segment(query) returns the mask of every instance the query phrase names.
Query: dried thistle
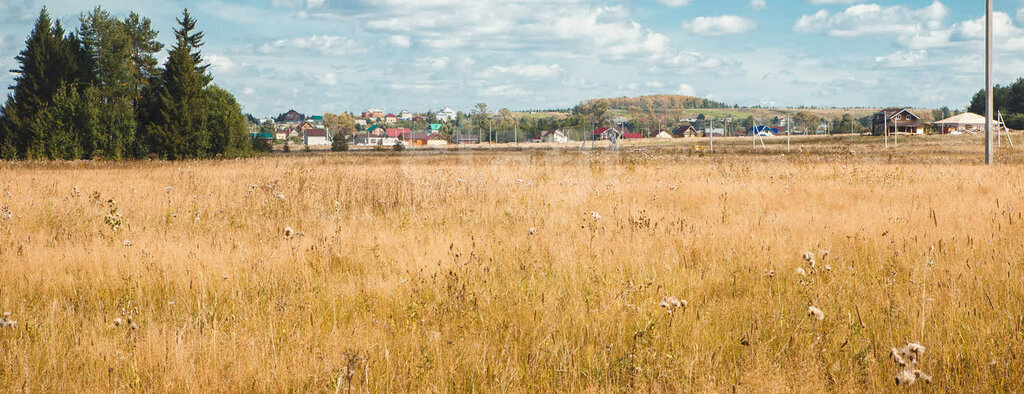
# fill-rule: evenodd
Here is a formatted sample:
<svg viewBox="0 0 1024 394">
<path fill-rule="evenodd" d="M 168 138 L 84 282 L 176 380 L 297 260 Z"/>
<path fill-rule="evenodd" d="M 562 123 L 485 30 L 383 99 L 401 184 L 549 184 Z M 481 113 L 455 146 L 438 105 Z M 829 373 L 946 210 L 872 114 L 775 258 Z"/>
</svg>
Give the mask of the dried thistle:
<svg viewBox="0 0 1024 394">
<path fill-rule="evenodd" d="M 810 316 L 815 319 L 822 322 L 825 316 L 822 310 L 812 305 L 808 307 L 808 316 Z"/>
</svg>

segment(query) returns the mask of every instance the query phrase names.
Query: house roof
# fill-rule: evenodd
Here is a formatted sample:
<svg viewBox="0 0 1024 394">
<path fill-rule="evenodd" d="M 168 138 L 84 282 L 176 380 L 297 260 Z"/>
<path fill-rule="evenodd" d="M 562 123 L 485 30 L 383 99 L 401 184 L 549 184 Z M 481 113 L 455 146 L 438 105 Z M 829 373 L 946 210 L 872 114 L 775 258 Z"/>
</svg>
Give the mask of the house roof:
<svg viewBox="0 0 1024 394">
<path fill-rule="evenodd" d="M 623 136 L 623 138 L 628 139 L 640 139 L 642 138 L 642 134 L 640 133 L 624 133 Z"/>
<path fill-rule="evenodd" d="M 388 113 L 390 114 L 385 115 L 385 117 L 398 117 L 394 114 Z"/>
<path fill-rule="evenodd" d="M 939 124 L 947 124 L 970 125 L 984 125 L 986 122 L 986 118 L 980 115 L 975 114 L 967 112 L 967 113 L 960 114 L 934 123 Z M 998 120 L 994 120 L 994 124 L 999 124 Z"/>
<path fill-rule="evenodd" d="M 317 128 L 318 129 L 313 129 L 306 132 L 306 136 L 317 137 L 326 137 L 326 130 Z"/>
<path fill-rule="evenodd" d="M 556 134 L 564 136 L 566 134 L 560 130 L 550 130 L 548 131 L 544 131 L 541 135 L 542 138 L 545 137 Z"/>
<path fill-rule="evenodd" d="M 384 130 L 386 130 L 387 137 L 396 138 L 405 133 L 411 132 L 411 130 L 407 128 L 389 128 Z"/>
<path fill-rule="evenodd" d="M 887 118 L 890 119 L 901 113 L 905 112 L 911 116 L 915 119 L 920 119 L 920 117 L 905 108 L 888 108 L 878 113 L 884 113 Z"/>
<path fill-rule="evenodd" d="M 593 134 L 596 135 L 601 135 L 610 130 L 614 130 L 615 132 L 622 133 L 618 129 L 609 127 L 602 127 L 594 130 Z"/>
</svg>

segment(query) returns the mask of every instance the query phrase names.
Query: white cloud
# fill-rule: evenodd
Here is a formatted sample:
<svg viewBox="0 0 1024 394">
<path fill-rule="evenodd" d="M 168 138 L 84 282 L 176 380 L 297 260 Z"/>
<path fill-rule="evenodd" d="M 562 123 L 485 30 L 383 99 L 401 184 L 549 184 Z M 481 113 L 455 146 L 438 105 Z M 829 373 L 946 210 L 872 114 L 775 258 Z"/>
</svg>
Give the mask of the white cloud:
<svg viewBox="0 0 1024 394">
<path fill-rule="evenodd" d="M 393 35 L 388 38 L 388 43 L 396 47 L 403 48 L 407 48 L 411 47 L 412 42 L 410 37 L 406 35 Z"/>
<path fill-rule="evenodd" d="M 1024 22 L 1024 8 L 1021 8 L 1017 10 L 1016 17 L 1018 21 Z"/>
<path fill-rule="evenodd" d="M 696 96 L 696 91 L 691 85 L 687 84 L 680 84 L 677 88 L 676 93 L 681 95 L 690 96 Z"/>
<path fill-rule="evenodd" d="M 209 63 L 215 72 L 222 73 L 226 73 L 231 71 L 235 69 L 235 65 L 229 57 L 217 55 L 210 54 L 212 55 L 206 55 L 205 58 Z"/>
<path fill-rule="evenodd" d="M 875 4 L 859 4 L 851 6 L 842 12 L 830 15 L 827 11 L 821 10 L 813 15 L 803 15 L 794 26 L 794 31 L 823 31 L 832 36 L 847 37 L 856 37 L 868 35 L 882 35 L 911 36 L 940 28 L 950 10 L 937 0 L 928 6 L 918 9 L 912 9 L 904 5 L 885 7 Z"/>
<path fill-rule="evenodd" d="M 699 17 L 683 25 L 684 30 L 700 35 L 709 35 L 713 36 L 739 34 L 745 33 L 756 28 L 756 23 L 752 20 L 742 17 L 734 15 L 722 15 L 724 16 L 704 17 Z"/>
<path fill-rule="evenodd" d="M 555 77 L 563 72 L 562 66 L 555 64 L 549 65 L 532 64 L 528 65 L 496 66 L 491 67 L 484 75 L 490 78 L 496 74 L 511 74 L 517 76 L 529 78 L 550 78 Z"/>
<path fill-rule="evenodd" d="M 259 50 L 261 53 L 268 54 L 280 51 L 295 50 L 313 50 L 325 55 L 339 55 L 365 52 L 366 50 L 359 45 L 353 40 L 348 38 L 336 36 L 322 35 L 314 35 L 308 38 L 304 37 L 277 40 L 272 43 L 264 44 Z"/>
<path fill-rule="evenodd" d="M 898 68 L 903 67 L 914 67 L 924 65 L 928 57 L 928 52 L 924 50 L 917 51 L 912 51 L 908 52 L 900 51 L 884 56 L 879 56 L 875 58 L 875 63 L 881 66 Z"/>
<path fill-rule="evenodd" d="M 767 1 L 765 0 L 751 0 L 750 3 L 750 7 L 756 10 L 761 10 L 767 8 Z"/>
<path fill-rule="evenodd" d="M 479 92 L 480 95 L 488 97 L 526 97 L 531 93 L 519 86 L 511 85 L 501 85 L 499 86 L 494 86 L 483 90 Z"/>
<path fill-rule="evenodd" d="M 417 59 L 417 63 L 424 64 L 428 65 L 431 68 L 437 70 L 442 70 L 447 68 L 450 62 L 450 58 L 445 56 L 440 57 L 428 57 Z"/>
<path fill-rule="evenodd" d="M 690 4 L 691 0 L 657 0 L 657 2 L 663 5 L 671 7 L 678 7 L 685 6 L 689 4 Z"/>
<path fill-rule="evenodd" d="M 863 0 L 808 0 L 808 3 L 815 5 L 826 5 L 845 4 L 849 4 L 861 2 Z"/>
</svg>

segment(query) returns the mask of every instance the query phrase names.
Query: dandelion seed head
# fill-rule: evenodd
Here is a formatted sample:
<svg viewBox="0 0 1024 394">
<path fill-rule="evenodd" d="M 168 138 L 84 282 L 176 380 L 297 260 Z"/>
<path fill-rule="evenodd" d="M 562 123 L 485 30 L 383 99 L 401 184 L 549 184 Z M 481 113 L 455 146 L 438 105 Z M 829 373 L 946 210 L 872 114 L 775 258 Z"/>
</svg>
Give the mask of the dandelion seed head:
<svg viewBox="0 0 1024 394">
<path fill-rule="evenodd" d="M 823 311 L 818 308 L 814 306 L 809 306 L 808 309 L 808 315 L 815 319 L 819 321 L 821 321 L 825 318 Z"/>
</svg>

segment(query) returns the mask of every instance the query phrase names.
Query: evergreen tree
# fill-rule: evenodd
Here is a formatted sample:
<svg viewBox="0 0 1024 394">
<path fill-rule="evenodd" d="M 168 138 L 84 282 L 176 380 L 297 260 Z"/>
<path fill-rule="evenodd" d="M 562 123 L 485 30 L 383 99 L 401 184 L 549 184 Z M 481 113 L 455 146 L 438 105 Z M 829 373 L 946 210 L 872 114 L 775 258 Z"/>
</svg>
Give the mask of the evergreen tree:
<svg viewBox="0 0 1024 394">
<path fill-rule="evenodd" d="M 72 36 L 65 37 L 65 33 L 59 21 L 53 24 L 45 7 L 41 11 L 35 25 L 26 42 L 26 48 L 15 58 L 19 65 L 17 69 L 11 71 L 17 74 L 14 85 L 9 88 L 13 90 L 2 110 L 3 121 L 0 125 L 0 156 L 7 159 L 20 158 L 32 158 L 45 156 L 43 138 L 38 127 L 42 111 L 49 105 L 61 86 L 70 85 L 75 86 L 79 85 L 74 77 L 82 75 L 78 66 L 84 62 L 75 56 L 83 51 L 77 47 L 81 43 Z"/>
<path fill-rule="evenodd" d="M 210 138 L 206 123 L 206 109 L 204 105 L 204 89 L 212 80 L 207 71 L 208 65 L 203 65 L 200 50 L 204 34 L 195 30 L 197 24 L 185 8 L 182 19 L 178 19 L 179 27 L 175 29 L 176 42 L 170 51 L 161 78 L 161 83 L 156 100 L 152 123 L 148 130 L 151 139 L 153 152 L 168 159 L 203 157 L 209 156 Z"/>
</svg>

